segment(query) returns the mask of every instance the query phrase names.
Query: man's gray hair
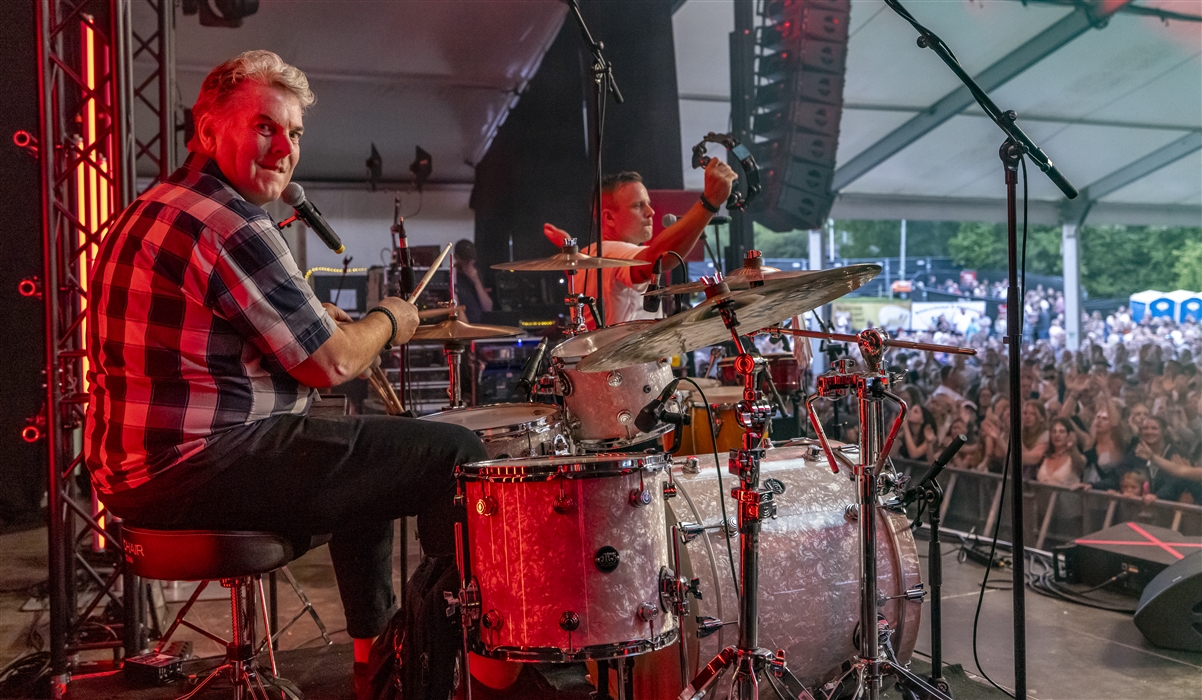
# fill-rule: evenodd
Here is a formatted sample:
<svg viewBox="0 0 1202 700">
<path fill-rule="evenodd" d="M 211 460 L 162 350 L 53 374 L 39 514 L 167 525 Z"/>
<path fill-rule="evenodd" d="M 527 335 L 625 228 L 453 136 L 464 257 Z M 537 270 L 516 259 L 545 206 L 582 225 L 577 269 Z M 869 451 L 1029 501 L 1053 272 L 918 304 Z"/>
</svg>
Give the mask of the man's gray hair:
<svg viewBox="0 0 1202 700">
<path fill-rule="evenodd" d="M 194 123 L 199 123 L 202 118 L 223 108 L 243 81 L 252 80 L 261 84 L 286 90 L 297 98 L 303 111 L 314 103 L 315 98 L 309 87 L 307 78 L 301 70 L 287 63 L 274 52 L 263 50 L 251 50 L 243 53 L 223 63 L 212 70 L 205 79 L 193 109 Z"/>
</svg>

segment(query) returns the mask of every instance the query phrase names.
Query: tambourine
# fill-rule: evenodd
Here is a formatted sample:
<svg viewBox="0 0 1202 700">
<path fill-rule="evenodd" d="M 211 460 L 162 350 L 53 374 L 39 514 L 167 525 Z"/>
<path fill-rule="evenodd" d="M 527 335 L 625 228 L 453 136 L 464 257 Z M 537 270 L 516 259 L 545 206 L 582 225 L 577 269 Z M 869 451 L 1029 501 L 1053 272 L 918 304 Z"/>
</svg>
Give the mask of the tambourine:
<svg viewBox="0 0 1202 700">
<path fill-rule="evenodd" d="M 692 168 L 705 168 L 711 159 L 706 154 L 706 143 L 717 143 L 722 145 L 739 160 L 743 173 L 742 179 L 746 184 L 746 195 L 734 187 L 726 203 L 727 209 L 742 210 L 753 201 L 762 189 L 759 180 L 759 169 L 752 153 L 731 134 L 719 134 L 710 131 L 692 150 Z"/>
</svg>

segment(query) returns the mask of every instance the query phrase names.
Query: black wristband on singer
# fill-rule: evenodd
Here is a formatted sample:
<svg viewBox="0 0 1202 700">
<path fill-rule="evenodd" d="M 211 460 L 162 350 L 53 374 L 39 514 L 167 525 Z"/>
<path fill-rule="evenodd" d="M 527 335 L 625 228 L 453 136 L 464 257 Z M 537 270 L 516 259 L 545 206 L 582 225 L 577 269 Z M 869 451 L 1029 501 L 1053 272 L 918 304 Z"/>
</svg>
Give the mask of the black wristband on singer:
<svg viewBox="0 0 1202 700">
<path fill-rule="evenodd" d="M 706 197 L 703 192 L 700 196 L 699 200 L 702 206 L 708 211 L 713 214 L 717 214 L 720 210 L 719 207 L 711 203 Z"/>
<path fill-rule="evenodd" d="M 385 343 L 383 349 L 388 350 L 392 348 L 392 341 L 396 336 L 398 327 L 394 314 L 386 308 L 382 306 L 377 306 L 368 310 L 367 314 L 375 312 L 379 312 L 385 315 L 390 322 L 392 331 L 388 339 Z"/>
</svg>

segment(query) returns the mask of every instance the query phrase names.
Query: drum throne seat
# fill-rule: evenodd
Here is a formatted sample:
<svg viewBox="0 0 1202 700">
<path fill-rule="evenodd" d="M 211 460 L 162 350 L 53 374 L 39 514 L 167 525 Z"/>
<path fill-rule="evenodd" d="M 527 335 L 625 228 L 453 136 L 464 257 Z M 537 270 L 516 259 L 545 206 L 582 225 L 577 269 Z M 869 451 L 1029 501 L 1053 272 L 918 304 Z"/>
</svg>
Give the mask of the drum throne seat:
<svg viewBox="0 0 1202 700">
<path fill-rule="evenodd" d="M 282 568 L 325 637 L 324 626 L 284 565 L 294 558 L 294 545 L 288 538 L 276 533 L 252 531 L 174 530 L 152 529 L 122 524 L 124 559 L 134 575 L 147 579 L 208 582 L 215 579 L 230 591 L 232 632 L 231 639 L 225 640 L 188 622 L 184 617 L 203 589 L 198 588 L 159 643 L 160 649 L 180 623 L 197 631 L 227 648 L 224 663 L 211 671 L 186 697 L 192 697 L 223 671 L 228 671 L 235 698 L 278 697 L 301 699 L 301 695 L 294 685 L 279 676 L 274 657 L 273 642 L 262 576 Z M 270 662 L 270 673 L 258 668 L 257 655 L 266 646 Z M 259 644 L 255 630 L 255 616 L 262 613 L 266 638 Z M 328 541 L 329 536 L 313 538 L 312 547 Z"/>
</svg>

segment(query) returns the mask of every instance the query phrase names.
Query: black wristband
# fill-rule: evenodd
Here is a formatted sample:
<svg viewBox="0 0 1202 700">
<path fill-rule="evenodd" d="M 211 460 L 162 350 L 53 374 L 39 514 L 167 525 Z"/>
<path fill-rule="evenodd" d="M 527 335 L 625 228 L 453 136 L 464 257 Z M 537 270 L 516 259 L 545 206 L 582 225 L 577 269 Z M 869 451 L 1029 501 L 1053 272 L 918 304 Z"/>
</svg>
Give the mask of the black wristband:
<svg viewBox="0 0 1202 700">
<path fill-rule="evenodd" d="M 708 211 L 714 214 L 716 214 L 720 211 L 719 207 L 713 204 L 705 197 L 704 192 L 700 196 L 699 200 L 702 206 Z"/>
<path fill-rule="evenodd" d="M 383 349 L 388 350 L 392 348 L 392 339 L 396 336 L 398 327 L 397 322 L 393 313 L 383 306 L 377 306 L 368 310 L 367 314 L 375 312 L 379 312 L 385 315 L 390 322 L 392 331 L 388 339 L 385 343 Z"/>
</svg>

